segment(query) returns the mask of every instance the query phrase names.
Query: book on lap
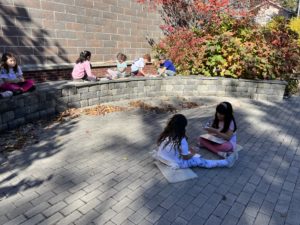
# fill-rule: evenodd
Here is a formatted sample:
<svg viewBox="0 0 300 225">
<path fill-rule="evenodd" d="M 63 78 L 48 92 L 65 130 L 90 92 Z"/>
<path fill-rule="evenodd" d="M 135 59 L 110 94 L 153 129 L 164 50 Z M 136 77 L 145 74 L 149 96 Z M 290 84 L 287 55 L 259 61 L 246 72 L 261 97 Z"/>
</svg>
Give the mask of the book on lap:
<svg viewBox="0 0 300 225">
<path fill-rule="evenodd" d="M 226 142 L 227 142 L 227 141 L 223 139 L 207 133 L 208 134 L 204 134 L 199 137 L 201 137 L 205 139 L 209 140 L 215 143 L 222 144 Z"/>
</svg>

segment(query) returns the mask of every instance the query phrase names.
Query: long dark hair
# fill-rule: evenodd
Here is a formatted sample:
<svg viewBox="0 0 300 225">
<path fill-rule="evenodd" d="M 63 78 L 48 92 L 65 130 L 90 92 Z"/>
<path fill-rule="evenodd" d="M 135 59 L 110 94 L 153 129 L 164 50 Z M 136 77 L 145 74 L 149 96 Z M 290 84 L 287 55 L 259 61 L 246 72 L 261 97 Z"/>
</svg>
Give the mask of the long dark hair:
<svg viewBox="0 0 300 225">
<path fill-rule="evenodd" d="M 76 64 L 81 63 L 82 63 L 87 60 L 89 60 L 91 56 L 91 52 L 86 50 L 81 52 L 79 57 L 76 61 Z"/>
<path fill-rule="evenodd" d="M 224 115 L 224 126 L 222 130 L 220 131 L 223 133 L 227 132 L 230 126 L 231 121 L 233 121 L 234 125 L 234 129 L 233 131 L 234 133 L 237 129 L 237 127 L 235 119 L 233 115 L 233 110 L 232 105 L 228 102 L 223 102 L 219 104 L 218 104 L 216 108 L 216 110 L 215 117 L 213 122 L 212 127 L 218 129 L 219 127 L 219 120 L 217 116 L 217 113 Z"/>
<path fill-rule="evenodd" d="M 16 60 L 16 64 L 13 68 L 13 70 L 16 74 L 18 71 L 18 66 L 16 58 L 14 54 L 9 52 L 7 52 L 3 54 L 1 60 L 1 68 L 4 68 L 7 72 L 8 74 L 9 72 L 9 66 L 7 64 L 7 60 L 10 58 L 14 58 Z"/>
<path fill-rule="evenodd" d="M 168 139 L 167 144 L 166 142 L 165 146 L 169 144 L 169 143 L 173 143 L 173 144 L 177 150 L 178 148 L 180 155 L 181 153 L 181 148 L 180 150 L 181 140 L 184 138 L 186 138 L 186 132 L 187 120 L 185 116 L 181 114 L 176 114 L 168 121 L 167 125 L 164 130 L 160 135 L 157 141 L 157 144 L 160 145 L 164 140 Z"/>
</svg>

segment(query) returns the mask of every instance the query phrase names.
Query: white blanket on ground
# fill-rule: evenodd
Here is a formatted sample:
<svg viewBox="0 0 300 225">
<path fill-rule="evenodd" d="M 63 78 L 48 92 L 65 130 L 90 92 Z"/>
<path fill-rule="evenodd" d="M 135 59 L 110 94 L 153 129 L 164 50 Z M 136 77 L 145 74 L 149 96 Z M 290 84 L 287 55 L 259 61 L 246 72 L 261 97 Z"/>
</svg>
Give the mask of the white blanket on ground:
<svg viewBox="0 0 300 225">
<path fill-rule="evenodd" d="M 197 178 L 198 177 L 196 173 L 194 173 L 192 169 L 189 168 L 185 169 L 173 169 L 173 168 L 158 161 L 156 161 L 155 164 L 159 169 L 164 176 L 168 181 L 169 183 L 173 183 L 185 181 L 191 179 Z"/>
</svg>

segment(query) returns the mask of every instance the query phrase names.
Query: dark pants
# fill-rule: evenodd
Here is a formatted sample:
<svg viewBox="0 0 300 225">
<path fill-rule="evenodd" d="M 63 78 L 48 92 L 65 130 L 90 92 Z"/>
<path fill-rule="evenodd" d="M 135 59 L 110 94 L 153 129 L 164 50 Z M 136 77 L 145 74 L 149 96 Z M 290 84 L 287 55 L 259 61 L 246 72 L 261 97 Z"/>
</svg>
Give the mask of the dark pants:
<svg viewBox="0 0 300 225">
<path fill-rule="evenodd" d="M 13 83 L 5 83 L 0 86 L 0 89 L 4 91 L 9 91 L 16 92 L 20 91 L 22 92 L 26 92 L 33 88 L 34 86 L 34 81 L 29 79 L 23 82 Z"/>
</svg>

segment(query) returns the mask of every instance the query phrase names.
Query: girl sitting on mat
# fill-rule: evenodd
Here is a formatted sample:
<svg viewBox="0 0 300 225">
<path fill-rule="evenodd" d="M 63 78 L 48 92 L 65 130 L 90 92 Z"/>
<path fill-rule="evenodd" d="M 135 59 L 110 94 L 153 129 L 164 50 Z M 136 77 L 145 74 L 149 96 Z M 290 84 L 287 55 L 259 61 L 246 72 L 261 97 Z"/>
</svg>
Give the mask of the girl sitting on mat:
<svg viewBox="0 0 300 225">
<path fill-rule="evenodd" d="M 189 150 L 186 133 L 187 120 L 185 116 L 181 114 L 175 114 L 169 121 L 163 132 L 160 135 L 157 142 L 158 146 L 158 150 L 156 154 L 156 158 L 164 163 L 168 162 L 167 164 L 175 168 L 204 167 L 204 168 L 223 167 L 232 167 L 236 159 L 236 154 L 231 154 L 228 158 L 221 160 L 208 160 L 203 158 L 198 154 L 191 150 Z"/>
<path fill-rule="evenodd" d="M 229 154 L 233 152 L 236 147 L 236 134 L 237 126 L 233 114 L 233 110 L 232 105 L 228 102 L 222 102 L 216 106 L 216 110 L 215 117 L 213 121 L 211 126 L 203 128 L 209 133 L 225 140 L 225 142 L 221 144 L 215 143 L 209 140 L 202 137 L 199 138 L 199 142 L 200 146 L 202 146 L 224 158 Z"/>
</svg>

